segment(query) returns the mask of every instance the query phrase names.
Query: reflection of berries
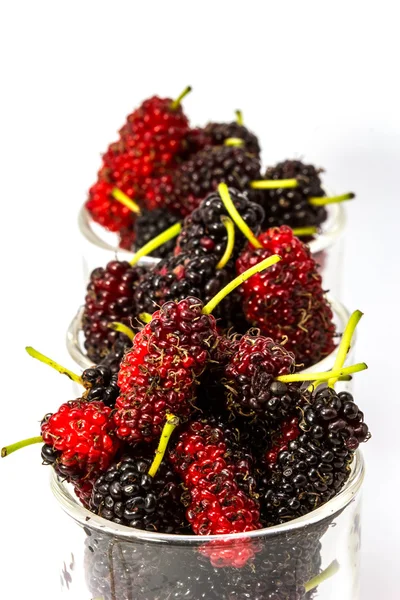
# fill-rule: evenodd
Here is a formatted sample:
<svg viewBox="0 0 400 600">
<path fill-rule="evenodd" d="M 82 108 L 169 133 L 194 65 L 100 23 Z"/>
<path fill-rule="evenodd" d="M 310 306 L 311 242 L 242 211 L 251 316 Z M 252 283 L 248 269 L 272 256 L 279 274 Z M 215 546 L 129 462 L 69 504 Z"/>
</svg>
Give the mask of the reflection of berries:
<svg viewBox="0 0 400 600">
<path fill-rule="evenodd" d="M 225 251 L 227 240 L 227 229 L 221 221 L 221 216 L 228 214 L 218 193 L 211 193 L 201 203 L 185 220 L 177 244 L 177 251 L 195 253 L 199 255 L 212 253 L 218 261 Z M 261 223 L 264 218 L 263 209 L 257 204 L 250 201 L 246 195 L 231 188 L 229 192 L 234 205 L 243 219 L 256 236 L 259 232 Z M 236 259 L 239 251 L 243 248 L 245 239 L 241 232 L 236 227 L 235 234 L 235 246 L 232 258 Z"/>
<path fill-rule="evenodd" d="M 89 189 L 89 196 L 85 206 L 95 221 L 111 231 L 117 231 L 124 227 L 129 226 L 132 220 L 132 211 L 114 199 L 111 192 L 116 185 L 100 179 Z"/>
<path fill-rule="evenodd" d="M 86 369 L 82 374 L 83 384 L 88 386 L 88 390 L 85 395 L 85 399 L 90 402 L 95 401 L 102 401 L 107 407 L 113 407 L 119 394 L 119 389 L 117 383 L 117 374 L 113 374 L 110 368 L 103 365 L 100 365 Z"/>
<path fill-rule="evenodd" d="M 177 303 L 171 302 L 164 304 L 160 310 L 153 314 L 152 319 L 134 338 L 132 350 L 126 353 L 120 367 L 118 382 L 121 392 L 116 404 L 117 409 L 114 415 L 118 436 L 124 440 L 133 443 L 143 440 L 148 441 L 159 437 L 167 411 L 179 417 L 187 418 L 193 410 L 198 379 L 206 367 L 211 357 L 211 353 L 219 340 L 214 316 L 202 314 L 203 303 L 196 298 L 190 297 Z"/>
<path fill-rule="evenodd" d="M 242 337 L 225 370 L 226 386 L 228 398 L 228 407 L 241 415 L 248 416 L 256 415 L 265 420 L 281 418 L 292 412 L 298 400 L 299 396 L 295 386 L 290 387 L 282 382 L 273 381 L 275 377 L 293 372 L 295 365 L 295 356 L 269 338 L 247 334 Z"/>
<path fill-rule="evenodd" d="M 370 435 L 367 426 L 363 421 L 363 414 L 354 403 L 352 396 L 346 392 L 336 393 L 333 389 L 325 388 L 308 397 L 299 408 L 299 415 L 284 424 L 272 450 L 265 456 L 271 472 L 263 478 L 263 498 L 261 503 L 266 524 L 271 525 L 283 522 L 308 513 L 329 500 L 338 493 L 349 477 L 351 461 L 359 444 L 368 440 Z"/>
<path fill-rule="evenodd" d="M 163 462 L 154 478 L 147 475 L 153 459 L 141 457 L 125 457 L 119 463 L 112 466 L 98 478 L 94 485 L 90 508 L 94 512 L 107 519 L 126 526 L 165 533 L 178 533 L 182 530 L 184 521 L 184 507 L 180 502 L 181 490 L 178 478 Z"/>
<path fill-rule="evenodd" d="M 283 188 L 264 190 L 260 192 L 258 198 L 265 211 L 264 227 L 287 225 L 291 227 L 319 226 L 327 219 L 326 207 L 322 206 L 313 206 L 308 202 L 308 198 L 326 196 L 321 186 L 321 181 L 319 175 L 321 171 L 310 165 L 306 165 L 296 160 L 288 160 L 267 169 L 264 179 L 289 179 L 296 178 L 299 185 L 295 188 Z"/>
<path fill-rule="evenodd" d="M 63 473 L 68 477 L 73 477 L 77 475 L 86 475 L 107 469 L 114 457 L 119 447 L 119 443 L 114 434 L 114 423 L 111 416 L 111 409 L 101 402 L 95 401 L 90 403 L 80 399 L 63 404 L 56 413 L 46 416 L 41 426 L 41 433 L 46 447 L 42 452 L 43 458 L 47 457 L 47 462 L 56 463 L 58 472 Z"/>
<path fill-rule="evenodd" d="M 230 262 L 222 269 L 216 270 L 218 258 L 212 254 L 200 256 L 183 253 L 176 256 L 172 256 L 162 260 L 150 271 L 143 277 L 135 292 L 134 300 L 137 313 L 146 312 L 152 313 L 158 306 L 162 306 L 165 302 L 174 300 L 178 301 L 190 296 L 200 298 L 205 304 L 219 291 L 235 277 L 234 266 Z M 224 299 L 214 312 L 220 326 L 224 328 L 236 325 L 242 313 L 240 306 L 240 294 L 233 292 Z"/>
<path fill-rule="evenodd" d="M 161 553 L 157 544 L 133 544 L 111 536 L 101 535 L 85 526 L 87 537 L 85 541 L 85 574 L 89 590 L 94 598 L 100 597 L 105 600 L 126 599 L 159 600 L 309 600 L 315 596 L 315 592 L 304 593 L 304 584 L 319 573 L 321 563 L 319 538 L 324 533 L 314 526 L 305 529 L 300 533 L 294 532 L 278 535 L 268 541 L 250 564 L 240 569 L 227 568 L 215 568 L 200 553 L 165 544 Z"/>
<path fill-rule="evenodd" d="M 145 543 L 132 543 L 111 536 L 101 535 L 97 531 L 84 527 L 88 536 L 85 541 L 85 575 L 88 587 L 93 598 L 105 600 L 220 600 L 224 597 L 224 584 L 227 577 L 221 569 L 214 569 L 206 559 L 193 549 L 171 544 L 163 544 L 161 552 L 159 544 Z"/>
<path fill-rule="evenodd" d="M 251 531 L 260 528 L 258 504 L 240 489 L 235 476 L 235 467 L 227 455 L 228 448 L 222 429 L 199 421 L 190 423 L 186 431 L 180 434 L 177 444 L 170 452 L 170 460 L 190 494 L 190 503 L 187 510 L 186 516 L 195 534 L 202 535 L 235 533 Z M 232 553 L 220 547 L 215 549 L 211 544 L 208 553 L 214 566 L 223 566 L 232 565 L 238 567 L 243 566 L 254 553 L 251 544 L 245 542 Z"/>
<path fill-rule="evenodd" d="M 260 146 L 257 137 L 244 126 L 236 122 L 229 123 L 210 123 L 204 128 L 204 133 L 210 137 L 213 145 L 222 145 L 227 138 L 238 138 L 243 140 L 245 150 L 250 153 L 258 156 L 260 153 Z"/>
<path fill-rule="evenodd" d="M 73 481 L 73 485 L 74 491 L 77 496 L 84 507 L 89 509 L 95 480 L 94 476 L 89 478 L 87 478 L 76 480 L 78 481 Z"/>
<path fill-rule="evenodd" d="M 231 570 L 227 577 L 224 589 L 227 600 L 261 599 L 270 600 L 309 600 L 315 597 L 315 590 L 305 592 L 305 584 L 320 573 L 321 557 L 321 545 L 318 540 L 326 531 L 328 524 L 318 526 L 306 527 L 299 534 L 297 531 L 285 533 L 282 532 L 263 543 L 262 551 L 258 552 L 250 564 L 243 569 Z"/>
<path fill-rule="evenodd" d="M 157 209 L 152 211 L 143 211 L 135 220 L 131 228 L 126 228 L 120 232 L 120 247 L 129 250 L 138 250 L 148 242 L 166 230 L 178 221 L 177 217 L 161 209 Z M 165 257 L 173 251 L 175 244 L 175 239 L 172 239 L 149 254 L 150 256 Z"/>
<path fill-rule="evenodd" d="M 222 182 L 241 191 L 248 190 L 251 181 L 260 177 L 260 163 L 258 158 L 239 147 L 216 146 L 199 152 L 183 164 L 171 174 L 150 181 L 145 191 L 145 201 L 148 208 L 167 207 L 172 212 L 185 217 L 194 210 L 209 193 L 216 190 L 218 184 Z M 249 192 L 251 197 L 253 192 Z"/>
<path fill-rule="evenodd" d="M 131 317 L 134 316 L 133 303 L 134 288 L 144 272 L 142 268 L 131 266 L 128 262 L 112 261 L 105 268 L 99 267 L 92 272 L 88 284 L 82 323 L 85 340 L 85 348 L 90 359 L 97 363 L 110 351 L 115 340 L 122 335 L 112 330 L 107 326 L 114 321 L 119 321 L 129 325 Z"/>
<path fill-rule="evenodd" d="M 255 275 L 243 284 L 242 289 L 244 304 L 243 309 L 248 322 L 260 329 L 261 333 L 284 345 L 287 350 L 294 352 L 297 362 L 308 366 L 314 364 L 334 350 L 335 327 L 332 321 L 333 314 L 322 289 L 322 281 L 308 247 L 294 236 L 290 228 L 283 226 L 279 228 L 272 228 L 261 234 L 258 238 L 263 247 L 259 249 L 255 249 L 249 245 L 238 259 L 236 266 L 239 274 L 273 254 L 279 254 L 283 259 L 268 269 Z"/>
</svg>

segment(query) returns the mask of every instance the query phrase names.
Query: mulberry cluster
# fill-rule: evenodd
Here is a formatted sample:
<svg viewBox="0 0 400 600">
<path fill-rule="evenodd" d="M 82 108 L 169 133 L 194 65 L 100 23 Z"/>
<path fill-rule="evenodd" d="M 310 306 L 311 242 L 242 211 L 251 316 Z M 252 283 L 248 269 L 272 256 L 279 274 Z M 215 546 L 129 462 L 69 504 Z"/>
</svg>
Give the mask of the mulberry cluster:
<svg viewBox="0 0 400 600">
<path fill-rule="evenodd" d="M 238 275 L 275 253 L 283 259 L 269 269 L 255 275 L 243 284 L 242 289 L 244 313 L 249 324 L 260 329 L 262 334 L 271 338 L 295 354 L 297 364 L 301 364 L 305 367 L 315 364 L 334 350 L 335 327 L 333 321 L 333 314 L 322 287 L 322 281 L 315 262 L 311 255 L 308 247 L 295 236 L 289 227 L 284 226 L 277 228 L 271 228 L 257 237 L 262 248 L 254 248 L 249 244 L 238 259 L 236 265 Z"/>
<path fill-rule="evenodd" d="M 145 272 L 141 267 L 132 267 L 128 262 L 115 260 L 108 263 L 106 268 L 97 268 L 91 274 L 87 290 L 82 321 L 82 325 L 85 338 L 85 348 L 90 359 L 96 363 L 101 361 L 110 351 L 117 338 L 123 335 L 109 328 L 109 324 L 115 321 L 124 323 L 129 326 L 135 314 L 133 306 L 133 298 L 135 288 Z"/>
<path fill-rule="evenodd" d="M 125 355 L 120 368 L 118 379 L 121 394 L 117 401 L 114 419 L 117 426 L 117 434 L 123 441 L 134 443 L 141 441 L 150 441 L 159 437 L 167 411 L 186 420 L 194 409 L 198 380 L 211 359 L 213 351 L 218 342 L 218 335 L 214 317 L 202 313 L 203 303 L 196 298 L 190 297 L 177 303 L 173 302 L 166 302 L 160 310 L 154 313 L 151 320 L 135 338 L 132 350 Z"/>
<path fill-rule="evenodd" d="M 314 206 L 308 202 L 310 197 L 322 197 L 326 195 L 322 187 L 320 176 L 322 169 L 317 169 L 312 165 L 307 165 L 297 160 L 287 160 L 265 170 L 265 180 L 297 179 L 298 186 L 294 188 L 282 188 L 263 190 L 259 193 L 258 199 L 265 212 L 264 228 L 286 225 L 292 228 L 298 228 L 310 226 L 319 226 L 327 219 L 327 212 L 325 206 Z"/>
</svg>

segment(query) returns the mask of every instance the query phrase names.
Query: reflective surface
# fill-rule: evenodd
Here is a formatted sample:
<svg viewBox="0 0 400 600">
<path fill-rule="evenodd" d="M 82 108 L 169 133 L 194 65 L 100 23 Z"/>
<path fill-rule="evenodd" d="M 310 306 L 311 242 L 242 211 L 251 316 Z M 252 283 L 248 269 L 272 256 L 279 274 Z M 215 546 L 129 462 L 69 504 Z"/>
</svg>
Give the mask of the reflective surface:
<svg viewBox="0 0 400 600">
<path fill-rule="evenodd" d="M 341 493 L 325 505 L 306 516 L 283 525 L 244 534 L 206 537 L 166 535 L 135 530 L 107 521 L 91 513 L 78 504 L 68 485 L 59 481 L 56 475 L 52 475 L 51 486 L 56 498 L 68 516 L 76 522 L 65 541 L 65 557 L 61 566 L 61 585 L 64 593 L 77 600 L 137 600 L 201 600 L 299 600 L 317 598 L 324 600 L 355 600 L 359 599 L 358 584 L 360 537 L 360 489 L 365 473 L 361 454 L 357 453 L 349 480 Z M 237 558 L 242 552 L 248 560 L 240 568 L 215 566 L 221 556 Z M 334 563 L 339 568 L 331 576 L 315 587 L 314 577 Z"/>
</svg>

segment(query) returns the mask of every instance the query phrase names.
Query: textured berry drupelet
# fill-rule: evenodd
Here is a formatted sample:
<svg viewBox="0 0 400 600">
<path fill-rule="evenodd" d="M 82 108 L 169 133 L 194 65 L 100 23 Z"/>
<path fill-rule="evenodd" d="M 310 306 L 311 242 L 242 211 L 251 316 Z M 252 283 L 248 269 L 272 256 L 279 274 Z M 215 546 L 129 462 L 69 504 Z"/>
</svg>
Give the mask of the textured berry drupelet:
<svg viewBox="0 0 400 600">
<path fill-rule="evenodd" d="M 207 196 L 201 203 L 190 215 L 186 217 L 177 244 L 176 253 L 183 251 L 198 255 L 207 254 L 213 254 L 218 261 L 224 253 L 227 243 L 227 231 L 220 217 L 228 214 L 219 194 L 214 192 Z M 257 204 L 249 200 L 247 195 L 231 188 L 229 192 L 234 205 L 243 219 L 256 236 L 260 232 L 261 223 L 264 219 L 263 209 Z M 243 234 L 236 227 L 235 234 L 235 245 L 232 258 L 236 259 L 245 242 Z"/>
<path fill-rule="evenodd" d="M 132 267 L 128 262 L 115 260 L 108 263 L 105 268 L 99 267 L 92 272 L 89 281 L 82 320 L 82 324 L 85 340 L 85 348 L 90 359 L 97 363 L 108 354 L 117 338 L 123 335 L 108 328 L 111 322 L 118 321 L 130 326 L 130 321 L 135 315 L 133 305 L 134 288 L 146 271 L 139 267 Z"/>
<path fill-rule="evenodd" d="M 131 228 L 126 228 L 120 231 L 120 247 L 125 249 L 134 251 L 142 247 L 148 242 L 166 230 L 178 221 L 178 217 L 173 215 L 162 209 L 158 209 L 151 211 L 144 210 L 134 221 Z M 172 239 L 155 250 L 149 255 L 162 258 L 169 255 L 173 250 L 175 246 L 175 239 Z"/>
<path fill-rule="evenodd" d="M 311 197 L 318 197 L 325 196 L 319 175 L 321 171 L 313 166 L 305 164 L 297 160 L 287 160 L 272 167 L 268 168 L 265 174 L 265 179 L 273 180 L 280 179 L 297 179 L 299 187 L 271 189 L 261 191 L 258 198 L 265 211 L 264 227 L 287 225 L 293 228 L 309 226 L 319 226 L 327 219 L 327 213 L 325 207 L 312 205 L 307 201 Z"/>
<path fill-rule="evenodd" d="M 257 157 L 248 153 L 241 147 L 217 146 L 200 151 L 189 160 L 185 162 L 171 174 L 149 181 L 145 191 L 145 202 L 149 209 L 165 206 L 172 212 L 184 217 L 190 214 L 208 194 L 216 190 L 218 185 L 222 182 L 241 191 L 249 190 L 251 181 L 260 178 L 260 163 Z M 253 195 L 258 196 L 251 190 L 249 194 L 250 200 Z"/>
<path fill-rule="evenodd" d="M 121 361 L 124 355 L 127 350 L 131 349 L 132 343 L 130 339 L 124 335 L 119 336 L 121 337 L 117 337 L 111 348 L 109 352 L 100 362 L 97 366 L 102 366 L 106 367 L 110 370 L 113 375 L 118 373 Z"/>
<path fill-rule="evenodd" d="M 308 513 L 329 500 L 339 492 L 349 477 L 354 453 L 360 443 L 367 441 L 370 436 L 367 425 L 363 421 L 363 415 L 348 392 L 336 393 L 332 388 L 322 388 L 305 398 L 298 410 L 298 415 L 284 423 L 272 449 L 266 456 L 268 469 L 261 483 L 262 496 L 261 501 L 263 524 L 267 526 L 285 522 L 289 520 Z"/>
<path fill-rule="evenodd" d="M 90 506 L 90 510 L 107 519 L 123 525 L 145 530 L 166 533 L 179 533 L 185 529 L 185 523 L 184 508 L 180 501 L 182 492 L 179 479 L 169 467 L 162 463 L 154 478 L 147 475 L 153 459 L 141 456 L 139 457 L 125 457 L 118 463 L 111 466 L 106 472 L 101 474 L 94 485 Z"/>
<path fill-rule="evenodd" d="M 246 532 L 260 528 L 258 503 L 242 491 L 237 483 L 234 462 L 228 455 L 228 447 L 222 429 L 200 421 L 194 421 L 181 433 L 175 447 L 168 452 L 170 461 L 181 478 L 190 495 L 190 501 L 187 509 L 186 516 L 195 534 L 202 536 Z M 243 566 L 254 553 L 252 545 L 245 540 L 233 549 L 207 545 L 205 551 L 214 566 Z"/>
<path fill-rule="evenodd" d="M 118 451 L 120 444 L 114 433 L 115 426 L 112 416 L 112 410 L 99 401 L 88 402 L 82 399 L 78 399 L 61 405 L 57 412 L 46 416 L 41 425 L 41 433 L 45 446 L 42 450 L 42 457 L 47 462 L 57 466 L 56 470 L 59 474 L 63 474 L 68 478 L 84 477 L 107 469 Z"/>
<path fill-rule="evenodd" d="M 272 339 L 259 335 L 246 334 L 241 339 L 236 348 L 225 369 L 225 382 L 228 408 L 238 414 L 250 417 L 256 416 L 266 421 L 273 421 L 284 418 L 294 410 L 299 398 L 299 393 L 296 388 L 296 384 L 288 385 L 274 380 L 277 376 L 292 373 L 295 369 L 295 357 L 282 346 L 276 343 Z"/>
<path fill-rule="evenodd" d="M 282 226 L 278 228 L 271 228 L 257 237 L 263 248 L 256 249 L 249 245 L 243 252 L 236 263 L 237 273 L 241 274 L 250 267 L 273 254 L 279 254 L 282 260 L 269 269 L 255 275 L 242 285 L 243 308 L 247 321 L 253 326 L 259 328 L 262 334 L 270 337 L 278 343 L 284 343 L 286 349 L 294 353 L 297 365 L 301 364 L 307 367 L 314 364 L 332 352 L 334 348 L 335 327 L 333 321 L 333 314 L 322 287 L 322 281 L 308 247 L 295 236 L 289 227 Z"/>
<path fill-rule="evenodd" d="M 119 390 L 117 382 L 117 373 L 113 373 L 111 369 L 104 365 L 99 365 L 83 370 L 82 379 L 87 391 L 84 397 L 88 402 L 97 401 L 101 401 L 108 407 L 114 407 L 116 400 L 119 394 Z"/>
<path fill-rule="evenodd" d="M 222 269 L 217 269 L 218 258 L 213 254 L 199 256 L 188 253 L 182 253 L 177 256 L 171 256 L 160 261 L 152 270 L 147 272 L 135 290 L 134 301 L 137 313 L 146 312 L 150 313 L 168 301 L 178 301 L 190 296 L 200 298 L 205 304 L 235 277 L 234 266 L 231 262 Z M 234 326 L 242 332 L 246 325 L 241 308 L 240 292 L 233 292 L 227 296 L 213 313 L 218 320 L 218 325 L 222 328 L 228 328 Z"/>
<path fill-rule="evenodd" d="M 117 436 L 130 443 L 149 441 L 159 437 L 167 411 L 185 420 L 193 412 L 198 380 L 212 357 L 219 338 L 214 316 L 202 314 L 203 304 L 199 299 L 190 297 L 177 303 L 169 301 L 153 314 L 152 319 L 134 338 L 132 350 L 125 354 L 119 371 L 118 382 L 121 394 L 117 401 L 114 417 L 117 427 Z"/>
<path fill-rule="evenodd" d="M 160 98 L 156 96 L 144 101 L 140 107 L 127 117 L 127 123 L 120 131 L 121 139 L 127 152 L 133 155 L 137 161 L 137 169 L 141 168 L 142 174 L 149 175 L 161 167 L 169 167 L 174 165 L 177 157 L 185 150 L 185 138 L 189 131 L 189 124 L 181 105 L 176 106 L 171 98 Z"/>
<path fill-rule="evenodd" d="M 204 128 L 204 133 L 211 138 L 212 146 L 223 145 L 226 139 L 233 138 L 237 138 L 243 141 L 245 150 L 250 153 L 259 156 L 260 154 L 260 146 L 257 137 L 243 125 L 236 122 L 229 123 L 210 123 Z"/>
<path fill-rule="evenodd" d="M 115 183 L 111 183 L 103 179 L 100 179 L 90 188 L 88 197 L 85 206 L 95 221 L 107 229 L 114 232 L 118 231 L 122 228 L 130 226 L 132 221 L 132 213 L 130 209 L 115 200 L 112 194 L 113 189 L 116 187 Z"/>
</svg>

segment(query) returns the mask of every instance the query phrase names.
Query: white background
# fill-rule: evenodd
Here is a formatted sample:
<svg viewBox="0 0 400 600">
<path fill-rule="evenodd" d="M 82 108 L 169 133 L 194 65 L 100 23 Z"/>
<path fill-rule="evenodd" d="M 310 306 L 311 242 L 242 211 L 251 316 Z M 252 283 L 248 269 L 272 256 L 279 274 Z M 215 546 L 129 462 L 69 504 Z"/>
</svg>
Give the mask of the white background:
<svg viewBox="0 0 400 600">
<path fill-rule="evenodd" d="M 28 343 L 72 366 L 63 342 L 68 322 L 83 298 L 77 212 L 100 164 L 100 154 L 114 138 L 127 113 L 149 95 L 175 96 L 188 83 L 195 89 L 184 103 L 193 124 L 203 124 L 209 120 L 231 120 L 235 108 L 243 109 L 246 124 L 260 135 L 266 164 L 297 155 L 326 168 L 326 188 L 357 191 L 357 200 L 349 205 L 343 295 L 349 310 L 360 309 L 366 313 L 359 327 L 357 359 L 366 361 L 371 369 L 357 378 L 357 401 L 363 408 L 374 436 L 365 449 L 368 472 L 364 490 L 362 600 L 399 598 L 398 569 L 400 528 L 399 509 L 399 382 L 398 378 L 399 310 L 399 191 L 400 129 L 398 20 L 394 2 L 220 1 L 183 2 L 15 1 L 2 4 L 0 40 L 2 61 L 1 122 L 1 333 L 2 363 L 0 445 L 37 434 L 40 417 L 70 397 L 70 382 L 29 358 L 23 350 Z M 0 598 L 54 600 L 57 594 L 56 551 L 63 542 L 57 534 L 58 513 L 47 485 L 48 470 L 40 466 L 39 446 L 13 455 L 0 463 L 0 515 L 1 523 Z"/>
</svg>

